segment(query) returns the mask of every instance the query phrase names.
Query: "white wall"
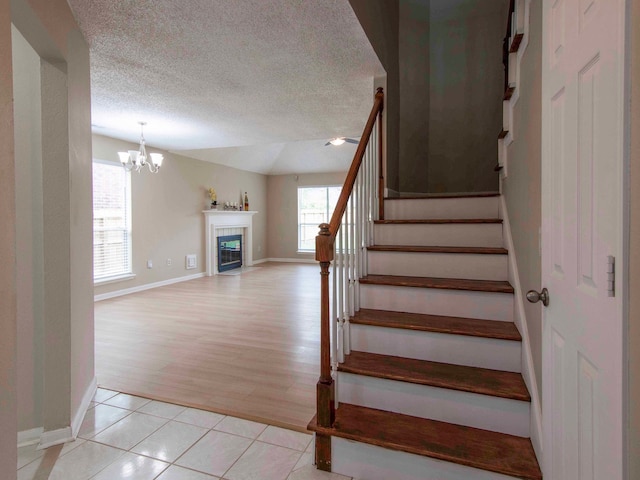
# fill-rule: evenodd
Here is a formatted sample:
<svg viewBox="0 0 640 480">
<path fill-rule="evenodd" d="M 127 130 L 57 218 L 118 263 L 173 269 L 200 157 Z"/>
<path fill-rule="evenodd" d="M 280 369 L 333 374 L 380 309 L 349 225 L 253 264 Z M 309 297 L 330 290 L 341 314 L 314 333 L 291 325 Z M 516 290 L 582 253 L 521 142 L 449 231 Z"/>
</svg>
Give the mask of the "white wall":
<svg viewBox="0 0 640 480">
<path fill-rule="evenodd" d="M 148 172 L 132 173 L 132 228 L 133 246 L 132 251 L 134 279 L 95 286 L 96 295 L 206 272 L 204 218 L 202 212 L 210 203 L 207 191 L 209 187 L 215 188 L 219 202 L 240 200 L 241 192 L 247 192 L 251 209 L 259 212 L 253 216 L 253 259 L 257 260 L 266 257 L 267 243 L 267 176 L 179 155 L 147 146 L 147 152 L 162 152 L 165 158 L 161 171 L 155 175 Z M 93 156 L 97 159 L 118 163 L 117 151 L 138 150 L 138 145 L 99 135 L 93 135 Z M 197 254 L 198 268 L 190 270 L 185 269 L 185 254 Z M 147 260 L 152 260 L 154 268 L 148 269 L 146 265 Z M 171 266 L 167 266 L 167 259 L 171 259 Z"/>
<path fill-rule="evenodd" d="M 515 259 L 520 275 L 520 282 L 524 293 L 532 288 L 538 291 L 542 288 L 541 281 L 540 243 L 541 209 L 541 82 L 542 48 L 542 14 L 540 2 L 531 2 L 529 25 L 529 39 L 526 51 L 522 59 L 520 75 L 520 96 L 514 110 L 513 121 L 514 142 L 508 147 L 509 175 L 503 182 L 503 192 L 510 218 L 511 230 L 515 251 L 510 253 Z M 537 384 L 541 389 L 542 349 L 542 316 L 540 303 L 533 304 L 523 300 Z"/>
<path fill-rule="evenodd" d="M 637 21 L 629 22 L 632 28 L 631 35 L 631 73 L 630 77 L 631 93 L 631 123 L 630 174 L 630 233 L 629 278 L 629 331 L 628 335 L 629 357 L 628 368 L 629 394 L 627 407 L 629 418 L 628 442 L 629 446 L 628 456 L 629 480 L 640 478 L 640 323 L 640 299 L 637 294 L 640 290 L 640 25 Z M 640 19 L 640 0 L 633 0 L 631 7 L 631 19 Z"/>
</svg>

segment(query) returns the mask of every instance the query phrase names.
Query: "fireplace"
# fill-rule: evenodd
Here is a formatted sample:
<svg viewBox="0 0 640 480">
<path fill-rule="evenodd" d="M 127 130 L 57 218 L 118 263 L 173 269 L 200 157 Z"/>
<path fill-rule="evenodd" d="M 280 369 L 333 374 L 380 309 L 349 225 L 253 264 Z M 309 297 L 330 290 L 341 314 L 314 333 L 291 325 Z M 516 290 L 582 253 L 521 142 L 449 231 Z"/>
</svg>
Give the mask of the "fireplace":
<svg viewBox="0 0 640 480">
<path fill-rule="evenodd" d="M 241 267 L 242 265 L 242 235 L 228 235 L 226 236 L 221 236 L 217 237 L 218 245 L 218 272 L 222 272 Z"/>
</svg>

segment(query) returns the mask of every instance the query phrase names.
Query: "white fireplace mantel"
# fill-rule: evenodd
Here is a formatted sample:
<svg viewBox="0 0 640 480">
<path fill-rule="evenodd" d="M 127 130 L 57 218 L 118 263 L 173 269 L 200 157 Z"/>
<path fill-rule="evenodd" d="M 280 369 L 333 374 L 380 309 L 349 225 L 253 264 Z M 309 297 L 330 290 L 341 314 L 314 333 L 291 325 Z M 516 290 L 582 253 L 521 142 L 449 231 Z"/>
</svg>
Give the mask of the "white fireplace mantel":
<svg viewBox="0 0 640 480">
<path fill-rule="evenodd" d="M 243 228 L 243 233 L 244 253 L 243 264 L 247 266 L 253 266 L 252 243 L 252 216 L 259 212 L 255 211 L 235 211 L 213 210 L 203 210 L 205 221 L 206 243 L 206 259 L 207 275 L 210 276 L 218 274 L 217 261 L 217 248 L 216 244 L 217 234 L 216 230 L 225 228 Z"/>
</svg>

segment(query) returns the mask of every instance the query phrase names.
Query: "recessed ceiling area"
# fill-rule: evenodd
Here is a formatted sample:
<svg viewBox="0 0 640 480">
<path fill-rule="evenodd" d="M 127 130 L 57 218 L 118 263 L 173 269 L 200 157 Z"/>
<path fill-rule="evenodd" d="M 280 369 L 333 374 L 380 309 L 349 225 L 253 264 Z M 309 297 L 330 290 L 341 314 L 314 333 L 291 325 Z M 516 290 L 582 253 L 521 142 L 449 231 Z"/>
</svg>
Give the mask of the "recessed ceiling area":
<svg viewBox="0 0 640 480">
<path fill-rule="evenodd" d="M 345 170 L 356 146 L 319 148 L 330 138 L 338 136 L 359 137 L 373 102 L 373 78 L 385 73 L 347 0 L 193 0 L 182 2 L 167 0 L 115 2 L 111 0 L 68 0 L 91 50 L 92 121 L 94 133 L 135 142 L 139 140 L 138 120 L 146 121 L 145 134 L 148 145 L 205 160 L 263 173 L 288 173 L 296 171 L 334 171 L 345 156 L 350 158 L 338 170 Z M 253 146 L 247 152 L 253 159 L 251 168 L 234 163 L 238 147 Z M 303 162 L 299 154 L 303 147 L 316 147 L 320 150 Z M 321 164 L 318 169 L 308 164 L 314 159 Z M 335 156 L 335 165 L 326 159 Z M 324 168 L 328 161 L 332 170 Z"/>
</svg>

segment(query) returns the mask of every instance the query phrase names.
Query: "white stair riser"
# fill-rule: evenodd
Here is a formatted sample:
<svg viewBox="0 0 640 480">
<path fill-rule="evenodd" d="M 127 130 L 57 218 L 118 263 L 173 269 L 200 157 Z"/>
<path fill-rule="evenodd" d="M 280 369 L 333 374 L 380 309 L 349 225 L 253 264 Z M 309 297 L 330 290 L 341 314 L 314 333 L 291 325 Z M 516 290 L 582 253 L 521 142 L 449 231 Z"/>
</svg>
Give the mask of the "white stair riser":
<svg viewBox="0 0 640 480">
<path fill-rule="evenodd" d="M 473 197 L 471 198 L 448 198 L 426 199 L 397 199 L 385 201 L 384 209 L 385 219 L 394 220 L 421 219 L 462 219 L 485 218 L 499 218 L 499 197 Z"/>
<path fill-rule="evenodd" d="M 393 286 L 383 285 L 360 284 L 360 307 L 372 309 L 450 316 L 505 321 L 513 321 L 513 294 L 437 289 Z"/>
<path fill-rule="evenodd" d="M 441 246 L 491 247 L 503 247 L 502 224 L 491 223 L 489 224 L 375 224 L 374 229 L 374 243 L 380 245 Z"/>
<path fill-rule="evenodd" d="M 521 342 L 505 340 L 399 329 L 357 324 L 350 324 L 350 340 L 351 350 L 408 358 L 514 372 L 521 372 Z"/>
<path fill-rule="evenodd" d="M 530 411 L 530 402 L 494 397 L 466 392 L 347 373 L 339 372 L 337 389 L 339 402 L 347 403 L 419 417 L 525 437 L 529 437 Z"/>
<path fill-rule="evenodd" d="M 425 276 L 447 278 L 459 278 L 485 280 L 508 280 L 508 264 L 506 255 L 473 254 L 402 252 L 368 251 L 368 274 L 416 276 Z"/>
<path fill-rule="evenodd" d="M 504 480 L 514 480 L 514 477 L 508 476 L 448 462 L 371 445 L 332 436 L 331 446 L 332 472 L 359 479 L 374 480 Z"/>
</svg>

